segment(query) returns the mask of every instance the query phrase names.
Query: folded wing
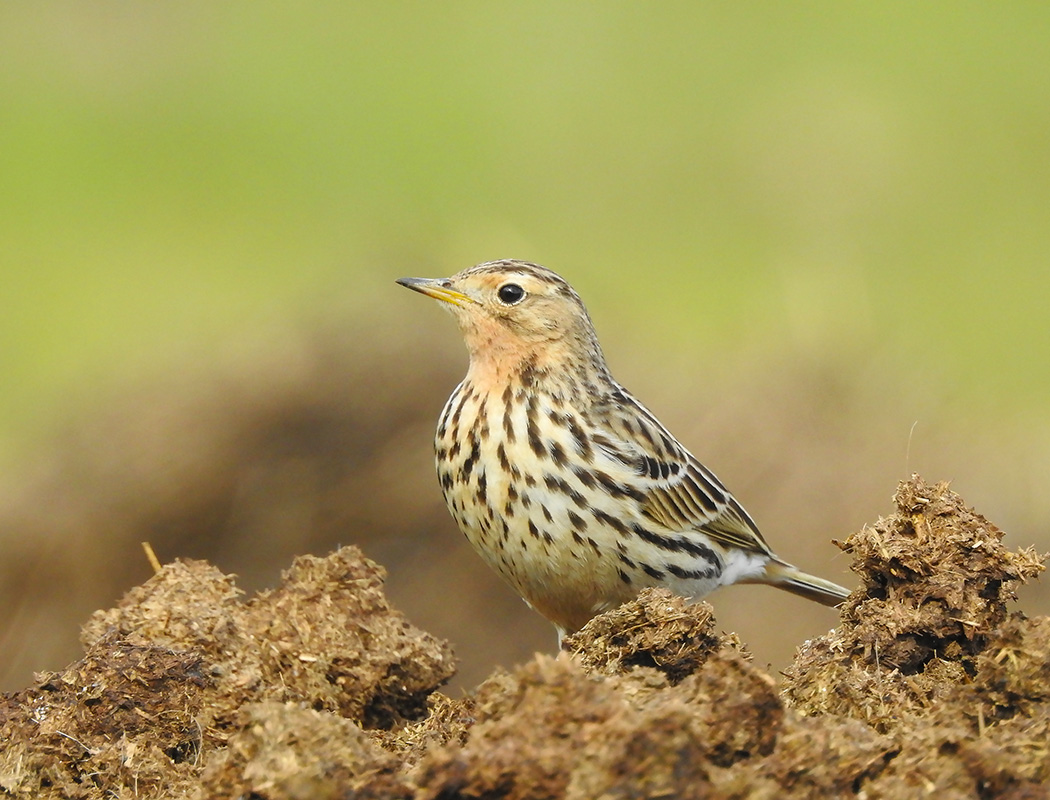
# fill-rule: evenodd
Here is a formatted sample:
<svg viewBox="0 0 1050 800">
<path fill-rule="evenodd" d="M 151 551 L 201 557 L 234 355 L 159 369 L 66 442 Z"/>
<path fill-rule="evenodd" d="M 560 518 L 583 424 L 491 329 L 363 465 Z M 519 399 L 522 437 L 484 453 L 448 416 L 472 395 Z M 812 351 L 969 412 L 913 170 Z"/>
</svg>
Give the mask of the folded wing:
<svg viewBox="0 0 1050 800">
<path fill-rule="evenodd" d="M 641 493 L 641 511 L 647 518 L 676 533 L 702 532 L 722 547 L 737 548 L 759 554 L 773 555 L 753 520 L 715 476 L 677 441 L 652 414 L 626 391 L 622 391 L 604 416 L 602 427 L 616 436 L 599 445 L 618 460 L 636 467 L 638 478 L 633 484 Z"/>
</svg>

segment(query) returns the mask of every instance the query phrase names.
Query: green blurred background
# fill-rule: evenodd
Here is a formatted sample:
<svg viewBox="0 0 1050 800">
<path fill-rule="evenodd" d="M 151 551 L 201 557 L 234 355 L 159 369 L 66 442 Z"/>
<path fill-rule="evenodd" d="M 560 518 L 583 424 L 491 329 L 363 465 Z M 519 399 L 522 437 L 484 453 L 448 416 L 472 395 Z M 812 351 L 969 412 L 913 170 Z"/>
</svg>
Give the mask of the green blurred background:
<svg viewBox="0 0 1050 800">
<path fill-rule="evenodd" d="M 0 675 L 9 689 L 75 655 L 76 624 L 149 574 L 136 541 L 149 537 L 163 558 L 203 556 L 263 587 L 295 553 L 356 541 L 389 566 L 394 602 L 458 645 L 467 681 L 551 643 L 549 631 L 494 582 L 447 598 L 449 576 L 485 568 L 459 549 L 446 571 L 429 569 L 461 544 L 442 510 L 428 460 L 432 421 L 463 370 L 463 349 L 449 320 L 391 282 L 404 274 L 440 276 L 490 258 L 525 257 L 561 271 L 587 300 L 615 373 L 742 497 L 781 554 L 845 582 L 846 559 L 826 543 L 889 511 L 894 482 L 913 471 L 946 480 L 1010 534 L 1010 544 L 1049 546 L 1050 268 L 1050 5 L 776 3 L 64 3 L 38 2 L 0 6 L 0 377 L 0 557 L 9 622 L 0 639 L 13 655 Z M 741 629 L 761 661 L 785 664 L 792 645 L 834 623 L 831 615 L 801 627 L 796 602 L 754 588 L 728 591 L 716 608 L 723 625 Z M 267 442 L 265 469 L 239 449 L 248 428 Z M 318 424 L 274 445 L 274 419 Z M 296 498 L 278 512 L 243 499 L 276 495 Z M 763 629 L 788 625 L 787 639 L 764 645 Z M 1045 612 L 1050 598 L 1033 589 L 1025 608 Z M 769 605 L 787 605 L 785 621 L 764 621 Z M 328 468 L 304 467 L 321 450 Z M 209 446 L 228 454 L 219 470 Z"/>
</svg>

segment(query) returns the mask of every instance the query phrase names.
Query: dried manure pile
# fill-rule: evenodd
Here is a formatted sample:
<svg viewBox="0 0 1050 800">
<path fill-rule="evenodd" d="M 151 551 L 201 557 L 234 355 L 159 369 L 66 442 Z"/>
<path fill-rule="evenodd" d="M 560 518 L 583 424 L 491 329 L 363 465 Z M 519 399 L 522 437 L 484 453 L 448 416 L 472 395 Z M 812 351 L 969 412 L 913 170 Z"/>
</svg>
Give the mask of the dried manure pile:
<svg viewBox="0 0 1050 800">
<path fill-rule="evenodd" d="M 412 626 L 382 595 L 383 571 L 352 548 L 294 562 L 278 588 L 245 600 L 230 578 L 203 562 L 174 562 L 83 628 L 86 656 L 62 672 L 40 675 L 35 686 L 4 697 L 0 711 L 0 798 L 416 798 L 432 800 L 520 798 L 905 798 L 937 793 L 938 798 L 1047 798 L 1050 781 L 1050 618 L 1029 619 L 1008 608 L 1016 586 L 1042 570 L 1040 555 L 1003 548 L 1002 533 L 947 488 L 914 478 L 898 487 L 895 513 L 841 542 L 861 580 L 833 631 L 800 647 L 795 662 L 779 680 L 754 665 L 736 637 L 718 633 L 710 607 L 656 591 L 600 617 L 567 641 L 568 654 L 538 657 L 509 673 L 496 673 L 465 698 L 451 699 L 436 691 L 455 670 L 450 646 Z"/>
</svg>

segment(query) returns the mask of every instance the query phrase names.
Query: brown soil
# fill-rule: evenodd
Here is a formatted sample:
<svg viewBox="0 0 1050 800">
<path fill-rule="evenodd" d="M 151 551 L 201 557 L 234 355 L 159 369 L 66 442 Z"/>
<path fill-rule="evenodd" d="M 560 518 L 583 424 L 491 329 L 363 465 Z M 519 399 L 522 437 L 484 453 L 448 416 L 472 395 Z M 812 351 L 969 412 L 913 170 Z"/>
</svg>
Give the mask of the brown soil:
<svg viewBox="0 0 1050 800">
<path fill-rule="evenodd" d="M 450 646 L 413 626 L 384 599 L 383 570 L 352 548 L 296 560 L 278 587 L 245 601 L 232 579 L 202 561 L 178 561 L 130 592 L 115 609 L 96 613 L 83 629 L 85 656 L 62 672 L 42 675 L 31 688 L 5 695 L 0 708 L 0 795 L 39 798 L 469 798 L 655 798 L 911 797 L 1050 798 L 1050 618 L 1029 619 L 1008 609 L 1015 587 L 1042 571 L 1042 558 L 1030 550 L 1006 551 L 1000 530 L 966 506 L 946 485 L 929 485 L 916 477 L 898 487 L 896 512 L 841 542 L 862 582 L 842 608 L 840 624 L 826 636 L 805 643 L 781 681 L 755 666 L 736 636 L 718 633 L 710 606 L 654 591 L 589 623 L 557 657 L 538 656 L 513 671 L 496 673 L 461 700 L 437 692 L 455 671 Z"/>
</svg>

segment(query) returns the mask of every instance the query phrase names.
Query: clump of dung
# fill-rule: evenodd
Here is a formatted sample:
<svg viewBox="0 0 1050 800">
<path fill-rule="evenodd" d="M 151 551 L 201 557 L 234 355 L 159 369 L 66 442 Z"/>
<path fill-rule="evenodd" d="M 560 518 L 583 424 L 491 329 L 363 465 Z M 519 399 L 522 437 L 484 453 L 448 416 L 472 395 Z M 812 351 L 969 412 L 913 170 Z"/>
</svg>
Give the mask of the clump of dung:
<svg viewBox="0 0 1050 800">
<path fill-rule="evenodd" d="M 81 632 L 86 656 L 63 671 L 42 676 L 34 687 L 6 696 L 0 708 L 0 789 L 13 796 L 38 798 L 187 797 L 204 781 L 222 796 L 293 797 L 333 797 L 356 782 L 387 785 L 395 761 L 368 738 L 367 730 L 391 728 L 426 715 L 428 696 L 454 673 L 454 660 L 448 644 L 410 625 L 383 595 L 383 570 L 350 546 L 323 558 L 299 557 L 284 575 L 280 585 L 245 602 L 231 577 L 202 561 L 177 561 L 128 593 L 116 608 L 96 613 Z"/>
<path fill-rule="evenodd" d="M 894 498 L 897 512 L 848 537 L 840 546 L 854 558 L 852 569 L 861 576 L 861 584 L 841 608 L 841 624 L 828 635 L 806 643 L 788 674 L 784 690 L 796 708 L 809 713 L 837 713 L 856 717 L 883 729 L 892 725 L 904 710 L 928 707 L 959 682 L 968 682 L 976 673 L 978 661 L 1008 617 L 1008 604 L 1015 599 L 1014 588 L 1042 572 L 1042 558 L 1029 548 L 1013 552 L 1002 545 L 1003 532 L 968 506 L 944 483 L 932 485 L 916 476 L 900 484 Z"/>
<path fill-rule="evenodd" d="M 795 711 L 812 717 L 835 715 L 860 720 L 897 743 L 882 773 L 867 786 L 868 797 L 907 796 L 921 790 L 942 790 L 947 796 L 988 797 L 1027 791 L 1050 780 L 1050 689 L 1050 619 L 1030 619 L 1009 610 L 1017 586 L 1042 572 L 1044 558 L 1030 549 L 1007 550 L 1002 531 L 964 503 L 945 483 L 930 485 L 917 476 L 901 483 L 895 495 L 896 512 L 849 537 L 840 546 L 854 557 L 853 570 L 861 576 L 861 584 L 843 605 L 840 625 L 827 635 L 805 643 L 785 677 L 783 696 Z"/>
</svg>

